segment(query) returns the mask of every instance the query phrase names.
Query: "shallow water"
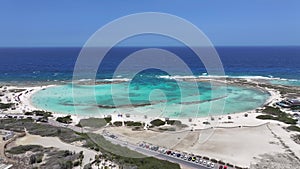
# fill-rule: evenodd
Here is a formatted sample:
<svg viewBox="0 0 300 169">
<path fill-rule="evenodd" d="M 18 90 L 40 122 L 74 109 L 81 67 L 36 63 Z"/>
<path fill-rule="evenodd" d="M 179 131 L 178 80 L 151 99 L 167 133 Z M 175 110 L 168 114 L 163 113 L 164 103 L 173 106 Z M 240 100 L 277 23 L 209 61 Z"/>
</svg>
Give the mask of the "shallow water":
<svg viewBox="0 0 300 169">
<path fill-rule="evenodd" d="M 207 82 L 192 83 L 190 82 L 177 82 L 170 80 L 159 81 L 155 80 L 150 81 L 132 80 L 134 81 L 116 84 L 86 85 L 63 85 L 47 88 L 36 93 L 32 97 L 32 103 L 37 107 L 42 109 L 65 114 L 74 114 L 86 116 L 92 116 L 117 112 L 135 114 L 140 114 L 152 116 L 173 117 L 190 117 L 214 115 L 241 112 L 255 109 L 263 104 L 269 96 L 267 93 L 254 89 L 235 86 L 212 85 Z"/>
</svg>

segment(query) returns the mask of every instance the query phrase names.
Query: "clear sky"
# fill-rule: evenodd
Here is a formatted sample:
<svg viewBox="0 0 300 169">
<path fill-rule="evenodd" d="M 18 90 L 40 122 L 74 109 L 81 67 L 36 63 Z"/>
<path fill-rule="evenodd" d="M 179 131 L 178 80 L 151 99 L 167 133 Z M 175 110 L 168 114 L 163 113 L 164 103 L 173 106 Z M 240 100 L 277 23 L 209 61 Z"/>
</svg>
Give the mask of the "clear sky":
<svg viewBox="0 0 300 169">
<path fill-rule="evenodd" d="M 28 0 L 24 1 L 20 0 L 0 0 L 0 47 L 11 46 L 82 46 L 89 37 L 97 30 L 105 24 L 113 20 L 126 15 L 141 12 L 161 12 L 173 14 L 188 20 L 200 28 L 210 39 L 214 45 L 223 46 L 280 45 L 300 45 L 300 0 L 222 0 L 218 1 L 206 0 L 165 0 L 118 0 L 94 0 L 66 1 L 58 0 L 38 1 Z"/>
</svg>

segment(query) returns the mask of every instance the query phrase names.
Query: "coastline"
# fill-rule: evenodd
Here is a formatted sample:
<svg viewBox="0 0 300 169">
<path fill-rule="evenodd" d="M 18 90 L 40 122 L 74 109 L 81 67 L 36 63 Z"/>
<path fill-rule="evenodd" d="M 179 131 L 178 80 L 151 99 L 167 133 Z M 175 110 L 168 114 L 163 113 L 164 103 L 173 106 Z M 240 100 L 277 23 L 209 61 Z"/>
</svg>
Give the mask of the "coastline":
<svg viewBox="0 0 300 169">
<path fill-rule="evenodd" d="M 260 125 L 265 122 L 260 120 L 253 117 L 260 114 L 255 111 L 258 109 L 260 109 L 266 105 L 271 104 L 279 100 L 281 96 L 279 92 L 272 89 L 265 88 L 259 87 L 248 86 L 242 85 L 244 87 L 248 87 L 253 88 L 257 90 L 261 90 L 268 93 L 269 95 L 268 99 L 260 106 L 252 110 L 245 111 L 227 114 L 227 113 L 217 115 L 213 115 L 197 117 L 175 117 L 170 119 L 182 121 L 182 123 L 187 124 L 190 128 L 197 129 L 204 129 L 212 126 L 208 126 L 201 123 L 207 121 L 214 123 L 214 127 L 220 126 L 229 127 L 234 127 L 233 124 L 236 126 L 240 126 L 246 123 L 245 125 Z M 22 92 L 19 92 L 23 94 L 19 98 L 20 100 L 19 104 L 14 111 L 9 111 L 13 113 L 29 111 L 37 110 L 48 111 L 37 107 L 33 104 L 31 98 L 35 93 L 50 87 L 60 86 L 57 84 L 53 85 L 31 86 L 7 86 L 7 90 L 16 89 L 26 89 Z M 130 114 L 130 118 L 125 116 L 126 112 L 124 112 L 122 118 L 118 118 L 119 113 L 105 114 L 94 115 L 92 116 L 89 115 L 69 114 L 57 112 L 52 112 L 54 117 L 52 118 L 63 117 L 61 116 L 71 115 L 74 125 L 77 124 L 82 119 L 93 117 L 98 118 L 103 118 L 107 116 L 112 116 L 112 121 L 139 121 L 148 123 L 152 120 L 158 118 L 163 119 L 166 117 L 160 117 L 148 115 L 147 119 L 145 119 L 144 115 Z M 242 117 L 246 114 L 250 115 L 248 119 L 241 122 L 241 117 Z M 211 80 L 219 83 L 221 82 L 219 78 L 212 78 Z M 5 97 L 9 97 L 13 98 L 12 93 L 6 93 Z M 205 77 L 204 81 L 209 81 L 210 79 L 207 77 Z M 215 117 L 215 122 L 212 122 L 211 117 Z M 226 119 L 229 115 L 231 118 L 230 120 Z M 230 85 L 234 84 L 230 81 Z M 199 123 L 196 126 L 195 123 Z M 251 80 L 252 78 L 246 80 Z M 229 121 L 230 123 L 225 123 Z"/>
<path fill-rule="evenodd" d="M 158 144 L 176 150 L 197 154 L 198 150 L 201 150 L 202 155 L 207 155 L 216 159 L 232 163 L 245 167 L 249 167 L 252 163 L 256 163 L 261 153 L 265 153 L 273 155 L 277 153 L 283 153 L 285 152 L 281 149 L 275 151 L 273 150 L 279 148 L 276 145 L 278 141 L 270 132 L 280 133 L 285 143 L 289 145 L 297 157 L 300 157 L 300 150 L 297 144 L 292 141 L 289 136 L 291 134 L 295 134 L 295 132 L 287 132 L 283 128 L 288 126 L 288 125 L 278 121 L 257 119 L 256 116 L 263 114 L 259 112 L 264 106 L 272 105 L 276 102 L 285 98 L 279 91 L 271 88 L 257 86 L 257 90 L 268 92 L 269 96 L 262 105 L 252 110 L 228 114 L 217 115 L 193 118 L 169 118 L 172 120 L 179 120 L 183 124 L 189 126 L 174 133 L 185 133 L 175 146 L 169 144 L 172 137 L 173 139 L 172 132 L 159 132 L 150 130 L 138 131 L 133 131 L 129 128 L 123 127 L 108 127 L 103 130 L 105 130 L 118 136 L 127 142 L 135 144 L 142 140 L 149 142 L 152 144 Z M 11 97 L 11 100 L 16 101 L 14 100 L 18 94 L 23 93 L 19 98 L 19 104 L 15 110 L 8 112 L 11 113 L 19 113 L 24 111 L 41 110 L 34 106 L 31 100 L 32 95 L 41 90 L 51 87 L 58 86 L 56 85 L 45 85 L 43 86 L 28 87 L 12 86 L 6 87 L 6 90 L 17 89 L 25 89 L 25 90 L 13 96 L 12 92 L 8 92 L 3 96 L 1 98 Z M 119 113 L 109 114 L 112 118 L 112 123 L 118 121 L 139 121 L 148 124 L 153 120 L 159 118 L 165 121 L 165 117 L 148 116 L 146 119 L 143 115 L 132 114 L 128 117 L 126 116 L 127 112 L 124 112 L 121 117 Z M 207 130 L 208 131 L 212 128 L 212 134 L 208 142 L 202 143 L 198 142 L 200 140 L 199 136 Z M 238 162 L 231 155 L 225 155 L 232 152 L 241 153 L 234 147 L 236 146 L 240 147 L 245 152 Z M 89 118 L 91 116 L 85 116 L 73 114 L 70 114 L 73 120 L 70 125 L 77 125 L 81 119 Z M 224 144 L 230 148 L 220 151 L 216 152 L 212 147 L 224 145 Z M 52 112 L 53 117 L 50 117 L 54 120 L 58 117 L 66 116 L 67 114 L 55 112 Z M 248 85 L 242 84 L 237 84 L 245 87 L 256 88 L 252 84 L 252 79 Z M 260 143 L 251 143 L 250 136 L 261 141 Z M 171 137 L 167 140 L 161 139 L 157 143 L 157 139 L 160 135 L 162 138 Z M 105 117 L 108 115 L 98 115 L 92 117 L 99 118 Z M 231 139 L 235 140 L 235 146 L 232 145 Z M 269 142 L 276 142 L 275 146 Z M 102 133 L 103 129 L 96 132 Z M 245 142 L 250 145 L 245 147 Z M 166 123 L 164 127 L 170 127 Z M 188 142 L 191 138 L 193 143 Z M 229 84 L 235 83 L 232 80 Z M 245 136 L 241 137 L 240 134 L 249 136 Z M 209 121 L 209 125 L 205 123 Z M 205 143 L 205 147 L 201 146 Z"/>
</svg>

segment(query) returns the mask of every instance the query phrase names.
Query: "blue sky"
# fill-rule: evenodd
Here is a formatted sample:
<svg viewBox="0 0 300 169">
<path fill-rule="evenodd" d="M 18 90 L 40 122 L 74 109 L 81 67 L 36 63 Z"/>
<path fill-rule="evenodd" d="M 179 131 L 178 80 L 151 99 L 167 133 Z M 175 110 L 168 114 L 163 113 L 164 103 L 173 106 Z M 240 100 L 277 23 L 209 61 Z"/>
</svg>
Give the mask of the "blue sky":
<svg viewBox="0 0 300 169">
<path fill-rule="evenodd" d="M 107 23 L 113 20 L 126 15 L 141 12 L 161 12 L 173 14 L 183 18 L 191 22 L 197 26 L 207 35 L 214 45 L 219 46 L 255 46 L 266 45 L 270 46 L 275 45 L 300 45 L 300 1 L 296 0 L 251 0 L 246 1 L 236 0 L 217 1 L 205 0 L 192 0 L 188 1 L 184 0 L 180 1 L 174 0 L 170 1 L 154 0 L 150 1 L 144 0 L 134 0 L 126 1 L 122 0 L 72 1 L 50 0 L 52 1 L 36 1 L 28 0 L 24 1 L 8 0 L 0 0 L 0 47 L 11 46 L 82 46 L 85 42 L 94 32 Z M 169 42 L 163 42 L 159 45 L 165 45 Z M 144 41 L 137 44 L 148 44 Z"/>
</svg>

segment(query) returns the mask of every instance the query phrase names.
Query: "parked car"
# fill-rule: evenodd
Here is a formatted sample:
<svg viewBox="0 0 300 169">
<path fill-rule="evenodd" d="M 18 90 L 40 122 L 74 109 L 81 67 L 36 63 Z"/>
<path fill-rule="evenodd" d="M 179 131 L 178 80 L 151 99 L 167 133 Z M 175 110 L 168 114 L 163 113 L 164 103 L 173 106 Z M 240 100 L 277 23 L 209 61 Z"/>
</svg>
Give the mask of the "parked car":
<svg viewBox="0 0 300 169">
<path fill-rule="evenodd" d="M 192 159 L 193 163 L 196 159 L 196 157 L 193 156 Z"/>
<path fill-rule="evenodd" d="M 215 164 L 213 163 L 211 163 L 210 167 L 213 168 L 215 167 Z"/>
<path fill-rule="evenodd" d="M 210 167 L 211 163 L 211 162 L 208 161 L 206 165 L 208 167 Z"/>
<path fill-rule="evenodd" d="M 164 153 L 167 151 L 165 149 L 160 149 L 162 150 L 159 152 Z"/>
</svg>

